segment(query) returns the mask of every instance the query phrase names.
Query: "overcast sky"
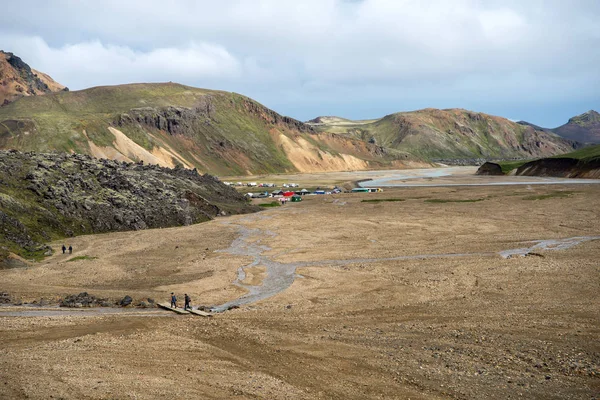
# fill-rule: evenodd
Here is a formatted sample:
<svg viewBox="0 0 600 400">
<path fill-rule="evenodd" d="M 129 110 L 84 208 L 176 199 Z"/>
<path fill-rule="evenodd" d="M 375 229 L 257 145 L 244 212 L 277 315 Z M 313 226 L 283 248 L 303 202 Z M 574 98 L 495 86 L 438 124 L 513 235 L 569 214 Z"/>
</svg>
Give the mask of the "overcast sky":
<svg viewBox="0 0 600 400">
<path fill-rule="evenodd" d="M 548 127 L 560 126 L 570 117 L 592 109 L 600 110 L 600 1 L 596 0 L 353 0 L 294 0 L 168 1 L 164 0 L 66 1 L 43 2 L 2 0 L 6 3 L 0 16 L 0 49 L 13 52 L 34 68 L 47 73 L 73 91 L 93 86 L 137 82 L 177 82 L 199 87 L 232 91 L 247 95 L 283 114 L 305 120 L 321 115 L 335 115 L 355 119 L 380 117 L 390 113 L 430 107 L 443 108 L 459 107 L 499 115 L 516 120 L 522 119 Z"/>
</svg>

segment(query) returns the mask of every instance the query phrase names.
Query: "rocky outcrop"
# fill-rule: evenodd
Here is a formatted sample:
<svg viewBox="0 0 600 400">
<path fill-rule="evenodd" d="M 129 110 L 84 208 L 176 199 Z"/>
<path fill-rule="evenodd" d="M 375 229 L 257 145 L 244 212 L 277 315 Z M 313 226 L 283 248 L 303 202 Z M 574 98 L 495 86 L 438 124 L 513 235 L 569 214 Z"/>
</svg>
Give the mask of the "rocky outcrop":
<svg viewBox="0 0 600 400">
<path fill-rule="evenodd" d="M 314 133 L 315 131 L 313 127 L 293 118 L 281 115 L 257 102 L 249 98 L 244 98 L 244 108 L 249 112 L 262 118 L 267 123 L 275 125 L 282 125 L 288 128 L 299 132 Z"/>
<path fill-rule="evenodd" d="M 116 126 L 123 127 L 135 122 L 150 127 L 167 132 L 172 135 L 183 135 L 192 136 L 199 124 L 209 125 L 217 118 L 216 111 L 216 105 L 211 95 L 206 95 L 197 100 L 197 104 L 191 108 L 169 106 L 162 108 L 147 107 L 131 109 L 128 113 L 120 115 L 114 123 Z M 295 119 L 281 115 L 248 98 L 243 98 L 243 106 L 246 112 L 258 117 L 268 124 L 277 125 L 282 125 L 289 129 L 300 132 L 315 133 L 313 127 Z"/>
<path fill-rule="evenodd" d="M 210 175 L 200 175 L 197 171 L 180 168 L 170 169 L 157 166 L 95 159 L 89 156 L 74 154 L 47 154 L 23 153 L 16 151 L 0 151 L 0 229 L 4 234 L 0 239 L 0 249 L 29 257 L 42 256 L 50 250 L 44 243 L 52 238 L 73 236 L 77 234 L 132 230 L 187 225 L 210 220 L 223 213 L 231 214 L 257 211 L 255 207 L 249 205 L 243 196 Z"/>
<path fill-rule="evenodd" d="M 476 173 L 476 175 L 504 175 L 502 171 L 502 169 L 500 165 L 492 162 L 485 162 L 484 164 L 479 167 Z"/>
<path fill-rule="evenodd" d="M 202 105 L 192 108 L 176 107 L 154 108 L 150 107 L 131 109 L 128 113 L 120 115 L 113 124 L 119 127 L 125 127 L 135 123 L 167 132 L 171 135 L 184 135 L 189 137 L 193 137 L 196 124 L 203 124 L 210 125 L 214 110 L 214 106 L 209 95 L 206 98 Z"/>
<path fill-rule="evenodd" d="M 25 96 L 38 95 L 51 92 L 65 90 L 69 89 L 57 83 L 48 76 L 33 69 L 19 57 L 9 52 L 0 51 L 0 106 L 5 105 L 20 97 Z"/>
</svg>

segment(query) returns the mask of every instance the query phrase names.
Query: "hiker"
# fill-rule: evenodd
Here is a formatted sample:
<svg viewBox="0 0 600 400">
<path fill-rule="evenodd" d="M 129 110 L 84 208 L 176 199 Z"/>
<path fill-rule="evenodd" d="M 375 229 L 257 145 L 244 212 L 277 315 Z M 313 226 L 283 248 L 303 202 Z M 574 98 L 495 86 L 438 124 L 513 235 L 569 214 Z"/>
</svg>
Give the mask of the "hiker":
<svg viewBox="0 0 600 400">
<path fill-rule="evenodd" d="M 62 252 L 64 255 L 67 249 L 65 245 L 63 243 L 62 248 Z"/>
<path fill-rule="evenodd" d="M 171 292 L 171 307 L 173 308 L 177 308 L 177 299 L 173 292 Z"/>
<path fill-rule="evenodd" d="M 71 245 L 70 245 L 68 249 L 69 250 L 69 254 L 72 254 L 73 249 Z"/>
<path fill-rule="evenodd" d="M 185 303 L 184 304 L 184 310 L 191 309 L 192 309 L 191 305 L 190 304 L 191 300 L 190 296 L 187 295 L 189 294 L 185 294 L 184 299 Z"/>
</svg>

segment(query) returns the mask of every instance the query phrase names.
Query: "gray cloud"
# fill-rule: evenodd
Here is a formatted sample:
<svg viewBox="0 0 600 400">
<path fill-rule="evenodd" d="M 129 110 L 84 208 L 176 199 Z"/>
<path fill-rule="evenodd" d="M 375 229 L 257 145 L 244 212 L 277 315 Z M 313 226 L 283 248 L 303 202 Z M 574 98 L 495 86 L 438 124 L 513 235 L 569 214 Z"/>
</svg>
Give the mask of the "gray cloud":
<svg viewBox="0 0 600 400">
<path fill-rule="evenodd" d="M 553 126 L 571 115 L 600 105 L 600 3 L 596 1 L 523 1 L 432 0 L 428 1 L 388 0 L 343 1 L 325 0 L 282 1 L 278 0 L 210 2 L 184 1 L 168 2 L 152 0 L 89 2 L 62 1 L 43 4 L 32 1 L 21 1 L 9 7 L 10 12 L 0 15 L 0 44 L 6 50 L 15 52 L 32 65 L 74 89 L 98 85 L 145 81 L 178 81 L 190 85 L 241 92 L 257 99 L 281 112 L 303 119 L 333 112 L 356 118 L 380 116 L 385 113 L 428 106 L 470 108 L 519 119 L 543 115 L 542 109 L 563 111 L 533 122 Z M 585 109 L 573 110 L 583 104 L 590 104 Z"/>
</svg>

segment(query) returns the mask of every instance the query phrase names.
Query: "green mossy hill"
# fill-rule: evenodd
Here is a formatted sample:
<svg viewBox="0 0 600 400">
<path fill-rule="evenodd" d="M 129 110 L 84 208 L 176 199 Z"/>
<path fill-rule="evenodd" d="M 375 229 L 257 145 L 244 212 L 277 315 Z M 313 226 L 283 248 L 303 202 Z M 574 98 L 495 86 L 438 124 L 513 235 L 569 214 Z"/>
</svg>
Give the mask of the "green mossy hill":
<svg viewBox="0 0 600 400">
<path fill-rule="evenodd" d="M 316 130 L 334 132 L 362 139 L 381 146 L 404 151 L 430 160 L 465 160 L 527 158 L 549 156 L 566 152 L 577 148 L 577 143 L 562 138 L 550 132 L 537 130 L 532 127 L 518 124 L 503 118 L 461 109 L 450 109 L 442 110 L 429 108 L 417 111 L 392 114 L 375 121 L 358 121 L 351 125 L 347 120 L 339 121 L 332 117 L 319 119 L 319 123 L 312 124 Z"/>
<path fill-rule="evenodd" d="M 257 211 L 257 207 L 249 205 L 243 196 L 210 175 L 200 175 L 194 170 L 179 168 L 172 169 L 156 166 L 95 159 L 85 155 L 23 153 L 16 151 L 0 151 L 0 231 L 4 232 L 0 239 L 0 254 L 6 256 L 11 252 L 29 259 L 37 259 L 48 253 L 49 249 L 44 243 L 61 238 L 82 234 L 188 225 L 209 220 L 221 214 L 242 213 Z"/>
<path fill-rule="evenodd" d="M 299 171 L 291 159 L 303 159 L 301 144 L 309 143 L 315 148 L 334 156 L 343 168 L 344 159 L 330 139 L 316 133 L 312 127 L 294 119 L 283 116 L 247 97 L 233 93 L 200 89 L 174 83 L 156 83 L 97 87 L 79 91 L 53 93 L 42 96 L 22 98 L 0 109 L 0 148 L 42 152 L 55 151 L 82 153 L 99 157 L 134 162 L 141 161 L 172 167 L 180 165 L 217 175 L 239 175 Z M 378 154 L 376 146 L 360 146 L 355 139 L 341 138 L 346 141 L 349 154 L 362 159 L 386 162 L 399 158 L 396 154 Z M 290 155 L 297 147 L 302 157 Z"/>
</svg>

